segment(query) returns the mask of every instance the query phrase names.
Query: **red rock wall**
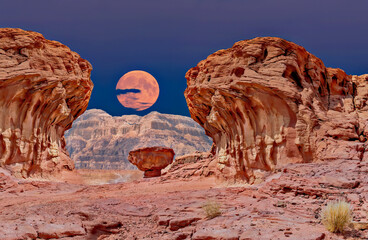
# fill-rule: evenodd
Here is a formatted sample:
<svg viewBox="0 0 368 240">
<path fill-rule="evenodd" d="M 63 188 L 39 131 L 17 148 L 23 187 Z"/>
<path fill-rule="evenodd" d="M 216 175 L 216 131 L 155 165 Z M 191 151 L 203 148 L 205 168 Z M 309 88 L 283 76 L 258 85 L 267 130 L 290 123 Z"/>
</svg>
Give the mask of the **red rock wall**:
<svg viewBox="0 0 368 240">
<path fill-rule="evenodd" d="M 302 47 L 282 39 L 266 37 L 237 42 L 232 48 L 215 52 L 186 73 L 187 87 L 184 94 L 192 117 L 206 130 L 206 134 L 211 137 L 216 145 L 217 167 L 223 177 L 231 179 L 241 179 L 253 183 L 258 172 L 271 171 L 282 165 L 293 162 L 309 162 L 321 160 L 346 159 L 362 159 L 366 148 L 367 124 L 368 75 L 358 76 L 350 76 L 340 69 L 326 68 L 321 60 L 308 52 Z"/>
<path fill-rule="evenodd" d="M 70 128 L 73 121 L 86 110 L 90 97 L 93 85 L 90 79 L 90 75 L 92 68 L 89 62 L 83 59 L 79 55 L 60 43 L 55 41 L 46 40 L 41 34 L 17 29 L 0 29 L 0 158 L 0 166 L 10 169 L 15 175 L 25 177 L 32 175 L 43 175 L 58 172 L 63 169 L 73 169 L 74 165 L 65 149 L 64 131 Z"/>
</svg>

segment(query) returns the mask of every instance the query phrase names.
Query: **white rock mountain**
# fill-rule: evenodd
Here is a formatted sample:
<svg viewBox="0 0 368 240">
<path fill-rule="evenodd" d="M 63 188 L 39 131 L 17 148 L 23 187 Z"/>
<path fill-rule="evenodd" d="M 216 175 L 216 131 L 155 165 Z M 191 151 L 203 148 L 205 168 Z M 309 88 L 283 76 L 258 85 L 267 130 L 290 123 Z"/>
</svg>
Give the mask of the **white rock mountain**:
<svg viewBox="0 0 368 240">
<path fill-rule="evenodd" d="M 129 152 L 134 149 L 143 147 L 162 146 L 173 148 L 177 157 L 197 151 L 209 151 L 213 141 L 206 135 L 202 127 L 189 117 L 177 115 L 163 114 L 156 112 L 152 112 L 143 117 L 135 115 L 124 115 L 120 117 L 114 117 L 103 111 L 98 109 L 89 109 L 73 123 L 73 127 L 65 133 L 66 147 L 68 151 L 75 163 L 76 168 L 105 169 L 132 169 L 136 168 L 127 159 Z"/>
</svg>

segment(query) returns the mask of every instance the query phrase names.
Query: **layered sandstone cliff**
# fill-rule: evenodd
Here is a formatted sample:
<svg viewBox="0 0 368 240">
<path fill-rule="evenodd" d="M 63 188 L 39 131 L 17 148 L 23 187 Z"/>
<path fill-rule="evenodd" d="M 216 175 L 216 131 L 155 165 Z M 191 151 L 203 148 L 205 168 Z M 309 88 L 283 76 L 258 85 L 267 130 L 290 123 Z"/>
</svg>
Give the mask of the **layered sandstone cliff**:
<svg viewBox="0 0 368 240">
<path fill-rule="evenodd" d="M 15 175 L 25 177 L 32 175 L 42 175 L 59 172 L 63 169 L 73 169 L 74 166 L 65 149 L 64 131 L 70 128 L 73 121 L 84 112 L 87 107 L 93 86 L 90 79 L 91 67 L 90 63 L 64 45 L 58 42 L 47 40 L 39 33 L 18 29 L 2 28 L 0 32 L 0 158 L 0 166 L 11 170 Z"/>
<path fill-rule="evenodd" d="M 194 121 L 188 117 L 178 115 L 164 114 L 156 112 L 152 112 L 147 115 L 142 117 L 135 115 L 124 115 L 120 117 L 113 117 L 102 110 L 94 109 L 89 109 L 73 123 L 73 128 L 66 132 L 67 148 L 77 168 L 106 169 L 132 169 L 136 168 L 128 161 L 128 155 L 131 150 L 144 147 L 163 146 L 174 149 L 176 156 L 180 156 L 197 151 L 207 151 L 211 148 L 212 140 L 206 136 L 203 129 Z"/>
<path fill-rule="evenodd" d="M 321 160 L 348 159 L 360 160 L 368 157 L 365 151 L 367 147 L 368 121 L 368 75 L 350 76 L 340 69 L 326 68 L 321 60 L 308 52 L 303 47 L 279 38 L 264 37 L 235 43 L 232 48 L 215 52 L 186 73 L 187 87 L 185 95 L 192 118 L 204 128 L 216 145 L 217 167 L 225 178 L 242 179 L 252 183 L 259 172 L 273 170 L 279 166 L 292 162 L 309 162 Z"/>
</svg>

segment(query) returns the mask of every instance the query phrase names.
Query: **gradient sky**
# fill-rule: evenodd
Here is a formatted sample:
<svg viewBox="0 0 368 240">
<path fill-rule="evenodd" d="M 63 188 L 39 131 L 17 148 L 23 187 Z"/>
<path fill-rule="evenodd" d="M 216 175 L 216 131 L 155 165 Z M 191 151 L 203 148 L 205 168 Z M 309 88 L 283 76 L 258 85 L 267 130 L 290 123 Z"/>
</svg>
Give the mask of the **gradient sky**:
<svg viewBox="0 0 368 240">
<path fill-rule="evenodd" d="M 100 108 L 113 115 L 134 114 L 144 115 L 153 110 L 164 113 L 190 115 L 183 94 L 186 87 L 185 73 L 190 68 L 195 66 L 198 62 L 217 50 L 231 47 L 237 41 L 262 36 L 275 36 L 284 38 L 303 46 L 310 52 L 322 59 L 327 67 L 338 67 L 343 69 L 349 74 L 361 74 L 368 73 L 368 0 L 321 0 L 317 1 L 287 0 L 136 0 L 126 1 L 122 0 L 0 0 L 0 27 L 17 27 L 42 33 L 47 39 L 56 40 L 66 45 L 92 63 L 92 80 L 95 85 L 88 108 Z M 146 111 L 138 112 L 123 107 L 117 100 L 115 86 L 120 77 L 130 70 L 143 70 L 152 74 L 157 80 L 160 86 L 160 95 L 156 103 Z"/>
</svg>

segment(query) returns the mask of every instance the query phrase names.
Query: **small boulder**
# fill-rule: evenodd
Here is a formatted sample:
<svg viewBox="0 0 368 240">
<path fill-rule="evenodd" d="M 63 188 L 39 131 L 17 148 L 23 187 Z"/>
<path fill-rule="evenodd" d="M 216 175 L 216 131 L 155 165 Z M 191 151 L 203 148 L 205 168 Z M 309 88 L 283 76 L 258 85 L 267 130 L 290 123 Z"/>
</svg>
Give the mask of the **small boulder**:
<svg viewBox="0 0 368 240">
<path fill-rule="evenodd" d="M 53 224 L 49 223 L 51 224 L 44 224 L 39 226 L 38 229 L 38 237 L 41 238 L 46 239 L 55 238 L 72 237 L 76 236 L 85 235 L 86 233 L 85 229 L 80 225 L 72 223 L 58 224 Z"/>
<path fill-rule="evenodd" d="M 134 150 L 129 153 L 128 160 L 133 164 L 138 167 L 138 169 L 145 172 L 143 176 L 147 178 L 161 176 L 161 169 L 166 167 L 173 162 L 173 159 L 175 154 L 173 149 L 164 147 L 145 147 L 147 148 L 142 148 Z"/>
<path fill-rule="evenodd" d="M 196 217 L 183 217 L 179 218 L 170 220 L 169 225 L 170 223 L 170 230 L 172 231 L 176 231 L 181 228 L 184 228 L 201 219 L 202 218 Z"/>
</svg>

